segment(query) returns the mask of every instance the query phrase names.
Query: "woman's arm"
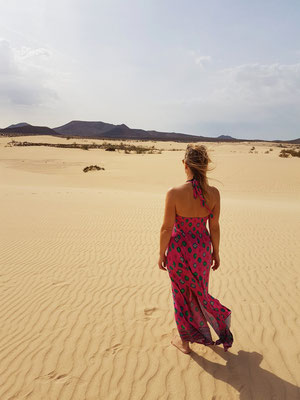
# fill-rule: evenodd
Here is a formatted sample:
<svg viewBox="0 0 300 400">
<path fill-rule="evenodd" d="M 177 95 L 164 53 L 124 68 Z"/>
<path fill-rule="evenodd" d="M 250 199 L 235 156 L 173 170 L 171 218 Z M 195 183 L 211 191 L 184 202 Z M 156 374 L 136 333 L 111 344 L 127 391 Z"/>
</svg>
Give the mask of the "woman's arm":
<svg viewBox="0 0 300 400">
<path fill-rule="evenodd" d="M 220 227 L 219 223 L 220 211 L 220 194 L 217 188 L 213 188 L 215 189 L 216 203 L 212 211 L 213 215 L 213 217 L 209 219 L 209 227 L 212 245 L 213 247 L 212 260 L 213 262 L 212 267 L 214 270 L 218 268 L 220 264 L 219 250 L 220 240 Z"/>
<path fill-rule="evenodd" d="M 173 187 L 167 191 L 165 201 L 165 206 L 164 217 L 162 225 L 160 231 L 160 245 L 159 254 L 161 257 L 164 256 L 170 240 L 173 228 L 175 221 L 176 212 L 175 201 L 175 191 Z"/>
</svg>

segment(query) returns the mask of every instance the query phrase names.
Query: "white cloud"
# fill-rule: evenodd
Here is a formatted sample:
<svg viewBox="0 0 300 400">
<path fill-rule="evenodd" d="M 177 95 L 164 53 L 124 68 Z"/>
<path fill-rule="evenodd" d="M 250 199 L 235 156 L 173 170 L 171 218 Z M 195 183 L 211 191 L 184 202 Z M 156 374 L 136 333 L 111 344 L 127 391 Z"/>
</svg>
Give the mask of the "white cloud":
<svg viewBox="0 0 300 400">
<path fill-rule="evenodd" d="M 0 39 L 0 103 L 3 105 L 7 104 L 24 105 L 39 105 L 57 98 L 56 92 L 48 85 L 52 76 L 46 66 L 41 61 L 42 56 L 47 58 L 51 57 L 51 52 L 43 48 L 34 48 L 22 47 L 21 49 L 13 48 L 7 40 Z"/>
<path fill-rule="evenodd" d="M 195 58 L 195 62 L 196 64 L 202 66 L 203 68 L 205 64 L 211 61 L 211 57 L 209 56 L 196 56 Z"/>
<path fill-rule="evenodd" d="M 207 55 L 200 55 L 197 51 L 193 50 L 189 50 L 188 53 L 193 59 L 196 65 L 197 64 L 199 67 L 203 68 L 209 63 L 212 61 L 211 56 Z"/>
<path fill-rule="evenodd" d="M 52 55 L 51 51 L 47 49 L 43 48 L 37 48 L 33 49 L 25 46 L 21 46 L 23 47 L 18 51 L 16 51 L 17 56 L 21 58 L 22 59 L 26 59 L 42 57 L 47 58 L 51 57 Z"/>
<path fill-rule="evenodd" d="M 245 64 L 220 70 L 208 71 L 203 74 L 198 74 L 198 78 L 193 75 L 190 80 L 194 83 L 194 89 L 189 96 L 175 99 L 171 102 L 166 101 L 162 107 L 166 120 L 175 119 L 181 130 L 189 133 L 209 135 L 216 135 L 225 131 L 237 137 L 262 137 L 273 139 L 285 137 L 290 138 L 300 136 L 300 63 L 292 64 L 259 64 Z"/>
<path fill-rule="evenodd" d="M 300 63 L 287 65 L 283 64 L 271 64 L 267 65 L 255 64 L 247 64 L 222 70 L 219 74 L 223 82 L 223 86 L 220 91 L 216 91 L 215 95 L 220 96 L 220 100 L 225 97 L 232 100 L 237 99 L 246 103 L 252 103 L 258 105 L 266 104 L 269 105 L 273 104 L 300 103 Z"/>
<path fill-rule="evenodd" d="M 5 75 L 9 75 L 13 73 L 16 73 L 17 70 L 14 58 L 14 55 L 8 41 L 1 39 L 0 40 L 0 76 Z"/>
</svg>

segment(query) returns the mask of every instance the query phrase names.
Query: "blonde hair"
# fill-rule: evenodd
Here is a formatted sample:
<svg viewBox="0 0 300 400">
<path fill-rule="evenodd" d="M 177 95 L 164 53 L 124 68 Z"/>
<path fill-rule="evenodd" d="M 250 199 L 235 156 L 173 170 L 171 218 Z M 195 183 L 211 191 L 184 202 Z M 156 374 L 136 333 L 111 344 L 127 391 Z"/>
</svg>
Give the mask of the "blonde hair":
<svg viewBox="0 0 300 400">
<path fill-rule="evenodd" d="M 211 160 L 208 154 L 207 149 L 204 145 L 194 144 L 188 144 L 185 153 L 184 160 L 199 183 L 201 189 L 204 197 L 207 201 L 208 194 L 207 189 L 208 184 L 207 173 L 210 169 L 209 167 L 211 162 Z"/>
</svg>

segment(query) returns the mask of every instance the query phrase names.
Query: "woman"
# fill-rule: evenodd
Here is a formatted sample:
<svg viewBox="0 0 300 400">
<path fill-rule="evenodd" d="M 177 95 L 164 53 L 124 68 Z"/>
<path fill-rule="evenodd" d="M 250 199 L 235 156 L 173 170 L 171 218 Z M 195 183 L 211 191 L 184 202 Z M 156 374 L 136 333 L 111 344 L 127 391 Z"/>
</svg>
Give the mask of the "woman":
<svg viewBox="0 0 300 400">
<path fill-rule="evenodd" d="M 160 232 L 160 254 L 158 264 L 160 269 L 168 271 L 171 281 L 176 323 L 179 335 L 173 338 L 171 343 L 186 354 L 190 352 L 189 342 L 195 342 L 206 345 L 223 344 L 225 351 L 232 346 L 233 338 L 230 328 L 231 310 L 222 304 L 215 298 L 208 293 L 208 288 L 210 269 L 217 270 L 220 265 L 219 249 L 220 235 L 219 219 L 220 211 L 220 195 L 218 189 L 208 185 L 207 173 L 210 161 L 205 145 L 188 144 L 183 162 L 187 179 L 183 185 L 169 189 L 166 194 L 164 219 Z M 217 334 L 219 338 L 215 343 L 212 339 L 208 321 Z M 209 224 L 209 232 L 207 228 L 207 220 Z"/>
</svg>

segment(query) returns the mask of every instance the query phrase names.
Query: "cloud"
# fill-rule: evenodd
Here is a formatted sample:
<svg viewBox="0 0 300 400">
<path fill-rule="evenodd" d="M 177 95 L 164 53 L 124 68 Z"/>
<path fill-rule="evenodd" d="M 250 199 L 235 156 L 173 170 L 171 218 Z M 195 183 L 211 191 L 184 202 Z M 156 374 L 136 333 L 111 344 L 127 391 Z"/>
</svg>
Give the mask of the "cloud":
<svg viewBox="0 0 300 400">
<path fill-rule="evenodd" d="M 237 137 L 262 137 L 272 139 L 285 137 L 290 138 L 300 136 L 299 128 L 300 124 L 300 63 L 292 64 L 245 64 L 218 70 L 208 70 L 195 77 L 196 72 L 194 71 L 190 81 L 194 83 L 194 89 L 190 95 L 170 101 L 166 101 L 162 108 L 166 119 L 169 120 L 176 115 L 177 125 L 181 130 L 188 133 L 210 135 L 217 135 L 223 132 L 227 132 Z"/>
<path fill-rule="evenodd" d="M 209 56 L 196 56 L 195 59 L 195 63 L 198 65 L 202 66 L 202 67 L 207 63 L 211 61 L 211 57 Z"/>
<path fill-rule="evenodd" d="M 1 39 L 0 40 L 0 76 L 4 75 L 8 75 L 12 73 L 16 73 L 17 69 L 15 63 L 14 56 L 12 50 L 8 41 Z"/>
<path fill-rule="evenodd" d="M 193 59 L 195 63 L 196 64 L 203 69 L 207 64 L 211 62 L 211 56 L 207 55 L 200 55 L 197 51 L 193 50 L 189 50 L 188 53 Z"/>
<path fill-rule="evenodd" d="M 48 58 L 52 56 L 52 54 L 50 50 L 43 48 L 37 48 L 33 49 L 25 46 L 23 46 L 17 54 L 22 59 L 36 59 L 39 57 Z"/>
<path fill-rule="evenodd" d="M 7 104 L 24 105 L 39 105 L 57 98 L 57 94 L 49 85 L 51 75 L 45 63 L 40 59 L 51 57 L 51 52 L 43 48 L 33 48 L 23 47 L 20 49 L 13 48 L 8 40 L 0 39 L 0 103 L 3 105 Z"/>
<path fill-rule="evenodd" d="M 257 64 L 247 64 L 238 66 L 220 71 L 219 77 L 223 82 L 223 87 L 218 91 L 217 89 L 214 95 L 221 100 L 225 98 L 228 100 L 236 100 L 257 105 L 265 105 L 293 103 L 300 104 L 300 63 L 287 65 L 283 64 L 275 64 L 263 65 Z"/>
</svg>

